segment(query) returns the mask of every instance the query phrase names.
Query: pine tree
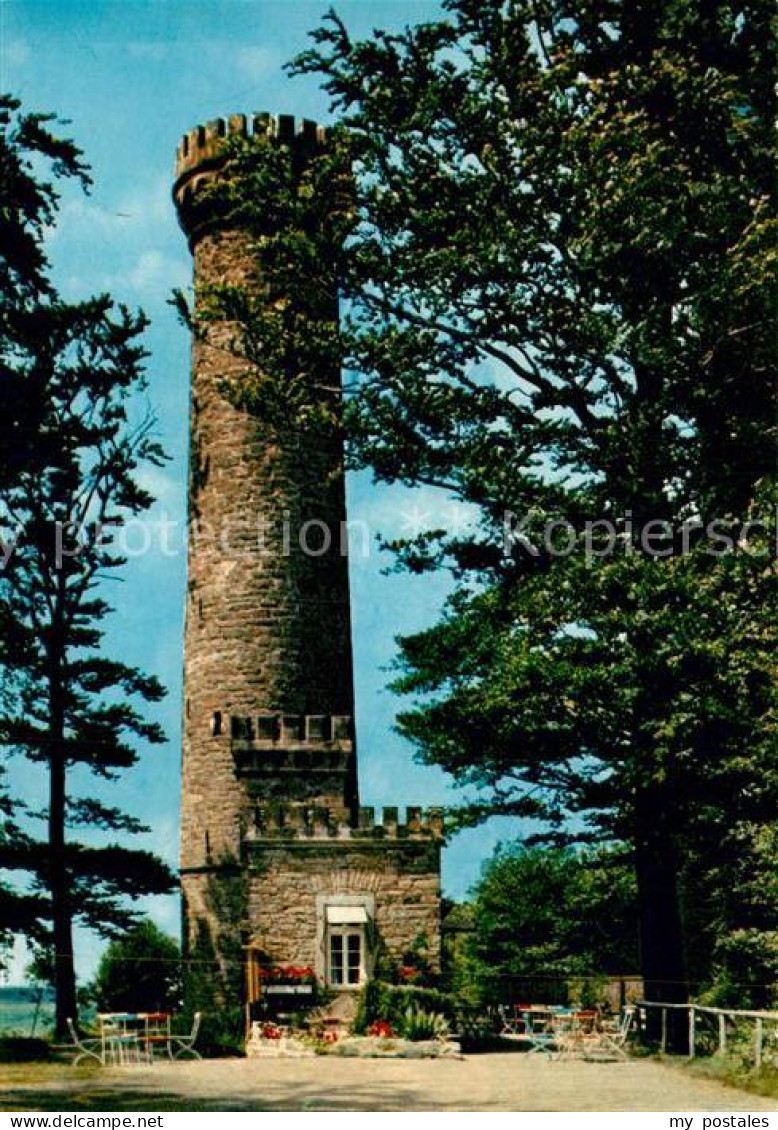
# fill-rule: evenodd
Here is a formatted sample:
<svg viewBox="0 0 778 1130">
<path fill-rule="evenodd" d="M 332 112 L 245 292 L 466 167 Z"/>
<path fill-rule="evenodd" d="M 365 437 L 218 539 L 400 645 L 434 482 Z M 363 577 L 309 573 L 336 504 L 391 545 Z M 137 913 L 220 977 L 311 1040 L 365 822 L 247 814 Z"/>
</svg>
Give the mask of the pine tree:
<svg viewBox="0 0 778 1130">
<path fill-rule="evenodd" d="M 147 509 L 153 499 L 137 482 L 136 473 L 143 464 L 160 464 L 164 456 L 153 435 L 153 416 L 134 417 L 144 387 L 142 334 L 146 320 L 102 295 L 77 304 L 62 301 L 50 280 L 43 242 L 44 226 L 52 221 L 56 207 L 56 191 L 38 177 L 30 158 L 36 151 L 53 158 L 53 173 L 85 176 L 77 149 L 41 129 L 50 118 L 20 115 L 17 101 L 4 102 L 4 224 L 12 235 L 3 262 L 2 384 L 4 405 L 14 405 L 4 449 L 0 502 L 4 557 L 0 580 L 0 740 L 8 756 L 21 755 L 48 778 L 49 801 L 45 813 L 27 813 L 24 830 L 9 820 L 0 847 L 0 863 L 32 881 L 12 902 L 30 912 L 13 923 L 51 950 L 58 1034 L 66 1032 L 66 1019 L 77 1015 L 72 929 L 75 919 L 103 933 L 114 934 L 134 918 L 124 899 L 172 889 L 169 869 L 148 851 L 127 849 L 112 841 L 101 848 L 69 837 L 69 828 L 92 827 L 114 835 L 147 831 L 137 820 L 95 799 L 73 794 L 68 776 L 75 766 L 82 766 L 109 781 L 136 761 L 135 738 L 155 743 L 165 740 L 158 724 L 144 720 L 133 701 L 157 702 L 165 692 L 156 679 L 102 653 L 103 621 L 110 611 L 101 586 L 124 562 L 112 541 L 124 520 Z M 36 816 L 47 824 L 47 836 L 37 839 L 32 830 Z"/>
</svg>

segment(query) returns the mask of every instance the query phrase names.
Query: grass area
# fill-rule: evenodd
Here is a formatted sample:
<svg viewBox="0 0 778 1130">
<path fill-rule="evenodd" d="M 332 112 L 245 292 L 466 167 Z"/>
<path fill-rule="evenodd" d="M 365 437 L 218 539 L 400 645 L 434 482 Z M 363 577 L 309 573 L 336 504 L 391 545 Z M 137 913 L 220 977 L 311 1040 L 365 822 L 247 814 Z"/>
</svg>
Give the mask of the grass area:
<svg viewBox="0 0 778 1130">
<path fill-rule="evenodd" d="M 75 1067 L 65 1062 L 53 1064 L 33 1063 L 7 1063 L 2 1065 L 2 1088 L 14 1086 L 32 1086 L 58 1084 L 94 1080 L 102 1069 L 97 1063 Z"/>
<path fill-rule="evenodd" d="M 755 1094 L 778 1099 L 778 1067 L 771 1064 L 763 1065 L 761 1069 L 744 1067 L 741 1063 L 727 1057 L 713 1056 L 709 1058 L 685 1061 L 685 1070 L 698 1077 L 714 1080 Z"/>
</svg>

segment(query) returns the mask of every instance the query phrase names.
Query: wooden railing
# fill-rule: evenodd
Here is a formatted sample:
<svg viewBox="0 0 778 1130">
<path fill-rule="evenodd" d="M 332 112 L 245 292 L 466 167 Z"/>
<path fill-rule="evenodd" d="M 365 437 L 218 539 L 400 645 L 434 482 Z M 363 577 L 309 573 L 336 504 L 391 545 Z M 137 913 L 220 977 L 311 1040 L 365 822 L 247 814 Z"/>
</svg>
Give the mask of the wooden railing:
<svg viewBox="0 0 778 1130">
<path fill-rule="evenodd" d="M 778 1011 L 743 1010 L 705 1006 L 694 1003 L 674 1003 L 639 1001 L 638 1007 L 644 1009 L 659 1009 L 661 1013 L 661 1021 L 660 1050 L 664 1053 L 667 1048 L 668 1022 L 668 1010 L 684 1010 L 688 1012 L 689 1058 L 695 1058 L 697 1053 L 697 1017 L 706 1015 L 717 1018 L 718 1034 L 718 1053 L 726 1054 L 728 1034 L 727 1025 L 728 1019 L 735 1023 L 735 1018 L 746 1018 L 754 1021 L 754 1061 L 757 1068 L 763 1063 L 765 1022 L 778 1025 Z"/>
</svg>

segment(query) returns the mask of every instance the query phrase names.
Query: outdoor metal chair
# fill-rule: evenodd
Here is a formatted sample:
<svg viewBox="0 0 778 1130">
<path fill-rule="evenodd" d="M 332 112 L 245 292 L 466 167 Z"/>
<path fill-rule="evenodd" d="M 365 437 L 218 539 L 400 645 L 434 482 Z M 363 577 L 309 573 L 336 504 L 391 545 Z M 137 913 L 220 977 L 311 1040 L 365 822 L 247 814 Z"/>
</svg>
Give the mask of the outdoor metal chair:
<svg viewBox="0 0 778 1130">
<path fill-rule="evenodd" d="M 635 1010 L 628 1007 L 620 1021 L 615 1024 L 597 1019 L 596 1015 L 589 1012 L 573 1013 L 564 1018 L 560 1017 L 558 1023 L 558 1050 L 561 1058 L 581 1058 L 585 1060 L 601 1061 L 617 1059 L 626 1061 L 627 1057 L 625 1046 L 631 1027 Z"/>
<path fill-rule="evenodd" d="M 188 1034 L 184 1035 L 177 1035 L 171 1032 L 170 1041 L 170 1053 L 171 1059 L 178 1059 L 188 1054 L 198 1060 L 203 1057 L 196 1051 L 193 1045 L 196 1041 L 201 1026 L 202 1014 L 198 1011 L 194 1016 L 192 1028 Z M 176 1044 L 178 1047 L 175 1051 Z"/>
<path fill-rule="evenodd" d="M 148 1051 L 143 1039 L 145 1027 L 144 1014 L 125 1012 L 98 1013 L 98 1018 L 103 1046 L 103 1061 L 118 1065 L 139 1064 L 148 1060 Z"/>
<path fill-rule="evenodd" d="M 172 1059 L 171 1040 L 171 1014 L 166 1012 L 140 1013 L 144 1026 L 141 1038 L 147 1062 L 152 1063 L 156 1052 L 160 1051 L 167 1056 Z"/>
<path fill-rule="evenodd" d="M 547 1020 L 534 1016 L 532 1012 L 526 1011 L 522 1015 L 525 1027 L 524 1038 L 529 1044 L 529 1054 L 543 1054 L 552 1059 L 552 1047 L 556 1042 L 556 1037 Z"/>
<path fill-rule="evenodd" d="M 521 1006 L 515 1005 L 511 1007 L 500 1005 L 497 1010 L 501 1021 L 501 1026 L 500 1035 L 509 1036 L 523 1035 L 525 1030 L 525 1023 L 521 1009 Z"/>
<path fill-rule="evenodd" d="M 105 1046 L 102 1038 L 91 1037 L 85 1038 L 80 1036 L 72 1018 L 67 1018 L 67 1024 L 72 1042 L 72 1048 L 78 1052 L 73 1061 L 74 1067 L 85 1060 L 92 1059 L 103 1065 L 105 1064 Z"/>
<path fill-rule="evenodd" d="M 600 1034 L 604 1050 L 616 1053 L 617 1057 L 621 1059 L 627 1059 L 626 1044 L 636 1016 L 637 1010 L 635 1006 L 626 1006 L 622 1017 L 617 1027 L 613 1030 L 603 1027 Z"/>
</svg>

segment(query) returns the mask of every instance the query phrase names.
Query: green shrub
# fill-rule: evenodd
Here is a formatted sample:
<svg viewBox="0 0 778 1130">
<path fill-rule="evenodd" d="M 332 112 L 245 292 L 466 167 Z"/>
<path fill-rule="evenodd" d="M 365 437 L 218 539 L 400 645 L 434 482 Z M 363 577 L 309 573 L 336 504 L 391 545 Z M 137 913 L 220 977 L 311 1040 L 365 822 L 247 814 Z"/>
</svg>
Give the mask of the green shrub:
<svg viewBox="0 0 778 1130">
<path fill-rule="evenodd" d="M 743 929 L 731 932 L 718 940 L 714 949 L 713 960 L 714 974 L 711 983 L 699 998 L 701 1003 L 714 1006 L 769 1010 L 775 1007 L 778 996 L 778 931 L 750 930 Z"/>
<path fill-rule="evenodd" d="M 448 1022 L 442 1014 L 425 1010 L 415 1005 L 411 1005 L 407 1009 L 402 1023 L 400 1027 L 400 1033 L 404 1038 L 412 1041 L 445 1040 L 449 1035 L 450 1030 Z"/>
<path fill-rule="evenodd" d="M 374 1021 L 387 1021 L 396 1031 L 401 1031 L 409 1008 L 421 1009 L 427 1012 L 440 1013 L 449 1021 L 453 1021 L 456 1013 L 456 1005 L 453 997 L 439 990 L 411 985 L 395 985 L 379 980 L 370 980 L 360 992 L 354 1030 L 358 1034 L 363 1034 Z"/>
<path fill-rule="evenodd" d="M 778 1099 L 778 1067 L 771 1064 L 764 1064 L 759 1070 L 753 1067 L 745 1068 L 728 1057 L 715 1056 L 711 1058 L 691 1060 L 685 1065 L 686 1069 L 695 1075 L 717 1080 L 746 1091 Z"/>
<path fill-rule="evenodd" d="M 0 1063 L 18 1063 L 47 1061 L 52 1058 L 52 1049 L 46 1041 L 41 1039 L 17 1036 L 1 1036 L 0 1041 Z"/>
<path fill-rule="evenodd" d="M 606 976 L 588 976 L 569 980 L 567 984 L 567 990 L 569 1002 L 572 1006 L 583 1010 L 597 1008 L 605 1000 L 608 980 Z"/>
<path fill-rule="evenodd" d="M 199 1035 L 194 1047 L 206 1058 L 240 1055 L 245 1055 L 245 1016 L 242 1006 L 230 1007 L 218 1013 L 203 1013 Z"/>
<path fill-rule="evenodd" d="M 462 1051 L 467 1054 L 477 1052 L 496 1050 L 503 1047 L 500 1034 L 502 1023 L 496 1015 L 482 1012 L 466 1004 L 458 1008 L 454 1029 Z"/>
</svg>

